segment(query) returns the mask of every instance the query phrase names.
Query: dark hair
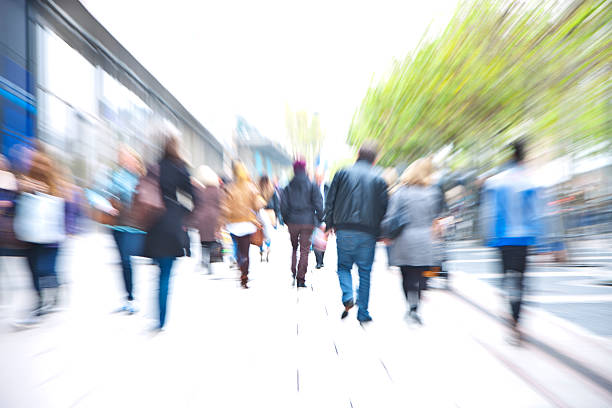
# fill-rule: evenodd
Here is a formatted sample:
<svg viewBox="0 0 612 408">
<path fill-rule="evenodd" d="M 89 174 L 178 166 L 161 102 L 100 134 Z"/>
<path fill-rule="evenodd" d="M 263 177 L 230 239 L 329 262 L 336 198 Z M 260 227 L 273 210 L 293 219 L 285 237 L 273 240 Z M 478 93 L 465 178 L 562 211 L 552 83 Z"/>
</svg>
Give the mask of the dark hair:
<svg viewBox="0 0 612 408">
<path fill-rule="evenodd" d="M 525 143 L 524 139 L 520 139 L 515 141 L 511 144 L 513 161 L 517 163 L 522 162 L 524 161 L 525 157 Z"/>
<path fill-rule="evenodd" d="M 361 146 L 358 153 L 358 160 L 364 160 L 371 164 L 373 164 L 377 157 L 379 148 L 378 144 L 374 141 L 365 141 Z"/>
<path fill-rule="evenodd" d="M 178 162 L 183 163 L 184 161 L 180 153 L 179 140 L 177 136 L 171 134 L 166 136 L 164 148 L 164 152 L 163 157 Z"/>
</svg>

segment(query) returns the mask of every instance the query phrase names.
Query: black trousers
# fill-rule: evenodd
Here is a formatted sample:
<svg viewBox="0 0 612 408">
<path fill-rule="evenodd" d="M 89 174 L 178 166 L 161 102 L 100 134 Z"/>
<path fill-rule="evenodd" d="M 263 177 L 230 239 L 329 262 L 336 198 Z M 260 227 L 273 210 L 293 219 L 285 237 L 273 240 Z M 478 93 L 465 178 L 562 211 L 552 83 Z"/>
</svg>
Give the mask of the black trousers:
<svg viewBox="0 0 612 408">
<path fill-rule="evenodd" d="M 314 249 L 315 259 L 316 257 L 316 262 L 317 266 L 323 266 L 324 264 L 324 257 L 325 251 L 321 251 Z"/>
<path fill-rule="evenodd" d="M 519 320 L 524 288 L 524 273 L 526 269 L 527 252 L 528 246 L 500 246 L 502 261 L 502 265 L 504 277 L 504 286 L 507 291 L 513 317 L 516 322 Z"/>
<path fill-rule="evenodd" d="M 403 289 L 411 311 L 417 311 L 418 309 L 421 294 L 423 278 L 423 273 L 431 268 L 424 266 L 411 266 L 406 265 L 400 266 L 403 282 Z"/>
</svg>

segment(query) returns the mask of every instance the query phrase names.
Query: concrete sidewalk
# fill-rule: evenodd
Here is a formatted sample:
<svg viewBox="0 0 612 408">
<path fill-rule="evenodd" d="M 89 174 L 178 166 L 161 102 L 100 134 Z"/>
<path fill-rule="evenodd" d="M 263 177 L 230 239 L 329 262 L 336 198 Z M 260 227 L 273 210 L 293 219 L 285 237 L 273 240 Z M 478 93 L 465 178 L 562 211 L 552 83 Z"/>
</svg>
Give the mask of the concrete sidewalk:
<svg viewBox="0 0 612 408">
<path fill-rule="evenodd" d="M 288 233 L 279 230 L 273 242 L 270 264 L 260 263 L 256 248 L 252 248 L 251 290 L 238 289 L 237 273 L 219 264 L 215 275 L 201 275 L 194 259 L 183 259 L 176 265 L 170 299 L 167 331 L 155 336 L 148 330 L 154 325 L 157 270 L 143 261 L 136 268 L 136 296 L 142 311 L 132 317 L 111 313 L 118 305 L 121 292 L 119 264 L 110 236 L 92 233 L 72 242 L 61 260 L 66 284 L 65 311 L 49 316 L 40 327 L 18 332 L 10 325 L 32 300 L 24 261 L 10 258 L 2 270 L 3 306 L 0 310 L 0 407 L 233 407 L 239 406 L 272 407 L 500 407 L 611 406 L 612 396 L 530 345 L 518 349 L 505 343 L 506 329 L 473 306 L 447 291 L 428 291 L 421 312 L 426 325 L 419 327 L 404 322 L 405 307 L 398 270 L 387 268 L 384 251 L 379 249 L 373 271 L 370 310 L 375 321 L 363 327 L 358 324 L 354 310 L 346 320 L 340 320 L 340 293 L 335 270 L 335 249 L 332 241 L 325 257 L 326 268 L 307 273 L 308 288 L 298 290 L 290 285 Z"/>
</svg>

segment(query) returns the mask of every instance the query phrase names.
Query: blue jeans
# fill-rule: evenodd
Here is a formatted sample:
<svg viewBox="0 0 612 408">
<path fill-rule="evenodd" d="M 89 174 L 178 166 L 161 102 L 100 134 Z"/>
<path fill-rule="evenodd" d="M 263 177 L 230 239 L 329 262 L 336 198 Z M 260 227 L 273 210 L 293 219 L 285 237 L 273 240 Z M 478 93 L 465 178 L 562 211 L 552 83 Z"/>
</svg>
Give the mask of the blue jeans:
<svg viewBox="0 0 612 408">
<path fill-rule="evenodd" d="M 173 264 L 176 258 L 174 257 L 162 257 L 160 258 L 154 258 L 154 260 L 158 265 L 160 269 L 159 282 L 159 294 L 158 298 L 159 304 L 159 327 L 161 328 L 165 326 L 167 307 L 167 303 L 169 288 L 169 283 Z"/>
<path fill-rule="evenodd" d="M 133 274 L 131 260 L 131 256 L 141 256 L 143 252 L 146 234 L 142 233 L 123 231 L 113 229 L 112 233 L 116 243 L 119 252 L 121 263 L 124 285 L 128 302 L 134 300 L 133 293 Z"/>
<path fill-rule="evenodd" d="M 374 258 L 376 242 L 376 237 L 368 233 L 354 230 L 339 230 L 336 234 L 336 239 L 338 259 L 338 268 L 337 272 L 342 292 L 342 302 L 344 303 L 353 299 L 353 289 L 351 271 L 354 263 L 358 266 L 359 279 L 359 283 L 357 300 L 358 312 L 357 316 L 358 320 L 364 320 L 370 318 L 368 310 L 370 283 L 370 275 Z"/>
</svg>

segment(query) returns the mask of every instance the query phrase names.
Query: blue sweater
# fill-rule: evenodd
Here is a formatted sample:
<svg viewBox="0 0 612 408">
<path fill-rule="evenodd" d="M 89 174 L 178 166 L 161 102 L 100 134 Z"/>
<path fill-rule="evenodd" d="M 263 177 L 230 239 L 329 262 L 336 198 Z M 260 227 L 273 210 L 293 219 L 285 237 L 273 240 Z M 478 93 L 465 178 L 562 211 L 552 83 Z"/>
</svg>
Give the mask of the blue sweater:
<svg viewBox="0 0 612 408">
<path fill-rule="evenodd" d="M 538 196 L 538 188 L 531 182 L 527 173 L 522 165 L 514 165 L 490 179 L 484 184 L 481 211 L 483 233 L 486 245 L 494 247 L 505 246 L 527 246 L 535 244 L 543 229 L 541 219 L 542 212 L 541 201 Z"/>
</svg>

